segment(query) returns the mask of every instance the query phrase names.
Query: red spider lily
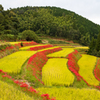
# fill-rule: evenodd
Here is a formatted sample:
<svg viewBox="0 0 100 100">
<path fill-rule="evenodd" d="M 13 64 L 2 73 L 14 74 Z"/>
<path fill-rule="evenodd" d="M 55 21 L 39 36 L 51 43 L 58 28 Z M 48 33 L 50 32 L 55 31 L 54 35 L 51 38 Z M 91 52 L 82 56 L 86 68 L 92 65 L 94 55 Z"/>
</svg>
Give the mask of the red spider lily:
<svg viewBox="0 0 100 100">
<path fill-rule="evenodd" d="M 28 91 L 38 93 L 33 87 L 30 87 L 28 90 Z"/>
<path fill-rule="evenodd" d="M 77 62 L 81 57 L 81 56 L 76 49 L 75 51 L 69 54 L 67 58 L 68 60 L 68 68 L 76 75 L 77 79 L 77 81 L 80 81 L 81 79 L 86 82 L 88 86 L 90 86 L 87 82 L 88 81 L 84 80 L 82 76 L 78 73 L 79 69 L 79 67 L 77 63 Z"/>
<path fill-rule="evenodd" d="M 96 66 L 94 70 L 94 75 L 96 79 L 100 81 L 100 59 L 98 59 Z"/>
<path fill-rule="evenodd" d="M 11 79 L 11 76 L 10 76 L 6 74 L 1 76 L 3 77 L 7 77 Z"/>
<path fill-rule="evenodd" d="M 19 84 L 20 84 L 22 83 L 17 80 L 14 80 L 14 83 Z"/>
<path fill-rule="evenodd" d="M 47 100 L 51 99 L 49 98 L 49 94 L 42 94 L 41 97 L 45 98 L 42 100 L 45 100 L 46 97 L 46 100 Z"/>
<path fill-rule="evenodd" d="M 56 98 L 52 98 L 51 100 L 56 100 Z"/>
<path fill-rule="evenodd" d="M 0 72 L 3 72 L 1 69 Z"/>
<path fill-rule="evenodd" d="M 28 84 L 24 83 L 23 83 L 19 86 L 22 87 L 28 87 Z"/>
</svg>

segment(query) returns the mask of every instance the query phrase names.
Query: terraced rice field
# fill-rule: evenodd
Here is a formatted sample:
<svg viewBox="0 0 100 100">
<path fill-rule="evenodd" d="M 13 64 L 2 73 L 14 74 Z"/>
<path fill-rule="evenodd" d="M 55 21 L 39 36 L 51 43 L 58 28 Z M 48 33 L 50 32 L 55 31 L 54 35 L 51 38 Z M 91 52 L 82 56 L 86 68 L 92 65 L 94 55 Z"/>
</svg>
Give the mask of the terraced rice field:
<svg viewBox="0 0 100 100">
<path fill-rule="evenodd" d="M 55 87 L 51 88 L 38 88 L 39 91 L 41 91 L 41 93 L 48 93 L 50 96 L 55 97 L 56 97 L 56 100 L 100 100 L 100 91 L 95 89 L 91 89 L 87 88 L 88 89 L 84 88 L 80 89 L 76 88 L 63 88 L 65 87 L 58 88 Z"/>
<path fill-rule="evenodd" d="M 11 73 L 19 73 L 22 67 L 22 66 L 26 60 L 34 54 L 37 52 L 34 51 L 20 51 L 16 52 L 1 59 L 0 60 L 0 69 L 6 72 Z"/>
<path fill-rule="evenodd" d="M 78 60 L 79 69 L 80 67 L 79 72 L 79 74 L 91 85 L 99 85 L 100 82 L 96 79 L 93 73 L 93 71 L 95 67 L 97 58 L 94 56 L 83 54 L 79 61 Z"/>
<path fill-rule="evenodd" d="M 63 50 L 50 54 L 47 55 L 47 57 L 65 57 L 69 54 L 75 50 L 72 48 L 63 48 Z"/>
<path fill-rule="evenodd" d="M 13 45 L 17 44 L 22 42 L 8 42 L 12 45 Z"/>
<path fill-rule="evenodd" d="M 83 47 L 75 47 L 75 49 L 87 49 L 88 51 L 89 47 L 85 46 Z"/>
<path fill-rule="evenodd" d="M 29 83 L 32 83 L 32 86 L 36 86 L 36 84 L 38 88 L 35 90 L 40 91 L 39 94 L 44 94 L 42 95 L 46 97 L 46 96 L 50 95 L 50 98 L 52 97 L 56 97 L 56 99 L 46 99 L 47 100 L 100 100 L 100 91 L 96 89 L 90 87 L 89 88 L 87 84 L 85 84 L 85 81 L 76 79 L 75 75 L 79 76 L 78 75 L 82 76 L 84 80 L 86 80 L 87 83 L 92 86 L 97 86 L 100 88 L 99 86 L 100 82 L 96 79 L 93 73 L 96 64 L 97 58 L 97 57 L 92 56 L 84 54 L 83 53 L 81 58 L 80 58 L 80 54 L 77 51 L 72 54 L 71 54 L 74 50 L 75 49 L 88 49 L 88 47 L 75 47 L 75 48 L 72 46 L 61 46 L 49 47 L 44 49 L 40 48 L 38 48 L 42 50 L 32 51 L 24 51 L 32 47 L 44 46 L 44 44 L 37 44 L 39 45 L 32 43 L 29 44 L 25 43 L 28 44 L 24 46 L 27 46 L 28 47 L 24 47 L 20 48 L 21 51 L 16 52 L 9 55 L 1 59 L 0 60 L 0 79 L 6 79 L 7 74 L 5 73 L 4 75 L 3 71 L 5 72 L 17 74 L 20 73 L 22 67 L 25 62 L 30 58 L 29 62 L 30 62 L 31 65 L 27 67 L 29 68 L 28 73 L 26 71 L 25 75 L 23 73 L 22 76 L 27 76 L 26 78 L 26 81 L 30 80 L 29 81 Z M 34 100 L 33 98 L 26 94 L 20 91 L 6 83 L 0 80 L 0 100 L 10 100 Z M 66 57 L 69 53 L 70 54 L 69 59 L 70 57 L 70 61 L 69 64 L 70 66 L 69 69 L 72 65 L 72 69 L 71 72 L 68 68 L 68 59 L 66 59 Z M 42 88 L 39 84 L 39 81 L 40 83 L 42 78 L 42 83 L 44 83 L 44 85 Z M 79 65 L 79 69 L 78 69 L 76 74 L 75 70 L 76 66 L 77 68 L 77 63 Z M 22 42 L 11 42 L 12 45 L 17 44 Z M 85 88 L 81 87 L 84 85 L 87 85 L 87 87 Z M 32 92 L 34 88 L 33 88 L 29 90 Z M 28 76 L 27 75 L 31 73 L 30 72 L 33 74 Z M 21 76 L 18 76 L 18 78 L 21 78 Z M 28 46 L 27 45 L 34 45 L 32 46 Z M 35 100 L 39 100 L 40 99 L 35 99 Z M 80 59 L 78 59 L 78 55 L 79 57 Z M 74 61 L 73 59 L 75 59 L 75 63 Z M 36 78 L 38 79 L 36 82 Z M 17 84 L 21 85 L 19 83 L 16 84 L 19 85 Z M 22 87 L 25 88 L 25 87 L 26 86 Z M 74 74 L 72 73 L 75 72 Z M 18 82 L 17 80 L 15 81 Z"/>
<path fill-rule="evenodd" d="M 18 50 L 27 50 L 31 48 L 32 47 L 44 46 L 41 44 L 39 44 L 37 45 L 30 46 L 22 47 Z"/>
<path fill-rule="evenodd" d="M 46 50 L 51 50 L 55 48 L 59 48 L 55 46 L 56 47 L 45 48 L 46 49 L 36 50 L 39 52 Z"/>
<path fill-rule="evenodd" d="M 26 94 L 22 92 L 10 85 L 2 81 L 0 81 L 0 100 L 32 100 L 34 99 L 30 97 Z"/>
<path fill-rule="evenodd" d="M 47 63 L 46 64 L 42 69 L 42 80 L 46 86 L 51 86 L 55 85 L 68 86 L 72 84 L 73 84 L 74 80 L 74 76 L 69 70 L 67 67 L 67 61 L 69 60 L 65 59 L 57 58 L 52 58 L 54 59 L 49 59 Z"/>
</svg>

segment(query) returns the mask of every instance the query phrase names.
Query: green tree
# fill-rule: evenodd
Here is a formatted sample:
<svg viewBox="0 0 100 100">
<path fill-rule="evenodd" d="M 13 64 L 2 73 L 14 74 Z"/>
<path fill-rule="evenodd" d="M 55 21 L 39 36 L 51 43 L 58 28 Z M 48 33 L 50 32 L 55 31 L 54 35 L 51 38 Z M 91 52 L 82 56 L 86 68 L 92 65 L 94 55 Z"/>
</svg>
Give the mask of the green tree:
<svg viewBox="0 0 100 100">
<path fill-rule="evenodd" d="M 92 39 L 89 45 L 89 47 L 88 54 L 92 54 L 92 51 L 94 51 L 96 43 L 96 41 L 93 36 Z"/>
<path fill-rule="evenodd" d="M 3 10 L 3 7 L 0 3 L 0 12 L 4 11 Z"/>
<path fill-rule="evenodd" d="M 100 31 L 97 38 L 96 46 L 96 50 L 99 51 L 100 49 Z"/>
<path fill-rule="evenodd" d="M 41 43 L 41 41 L 37 35 L 36 35 L 34 31 L 28 30 L 26 30 L 22 32 L 22 39 L 26 39 L 28 41 L 32 41 L 32 40 L 39 43 L 40 41 Z"/>
</svg>

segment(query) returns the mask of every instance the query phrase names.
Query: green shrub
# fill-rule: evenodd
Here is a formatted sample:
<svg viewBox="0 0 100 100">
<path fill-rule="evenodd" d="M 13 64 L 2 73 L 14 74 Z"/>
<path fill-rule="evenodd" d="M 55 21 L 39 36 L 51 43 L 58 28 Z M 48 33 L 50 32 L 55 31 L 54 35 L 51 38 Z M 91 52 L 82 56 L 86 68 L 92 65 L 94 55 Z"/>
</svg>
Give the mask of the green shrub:
<svg viewBox="0 0 100 100">
<path fill-rule="evenodd" d="M 16 36 L 12 34 L 2 34 L 0 37 L 1 40 L 5 40 L 14 41 L 16 40 Z"/>
<path fill-rule="evenodd" d="M 10 47 L 11 45 L 9 43 L 5 43 L 0 45 L 0 50 L 6 49 L 6 47 Z"/>
<path fill-rule="evenodd" d="M 36 42 L 40 43 L 41 41 L 37 35 L 36 35 L 34 31 L 28 30 L 26 30 L 22 32 L 22 39 L 24 39 L 28 41 L 32 41 L 32 40 Z"/>
</svg>

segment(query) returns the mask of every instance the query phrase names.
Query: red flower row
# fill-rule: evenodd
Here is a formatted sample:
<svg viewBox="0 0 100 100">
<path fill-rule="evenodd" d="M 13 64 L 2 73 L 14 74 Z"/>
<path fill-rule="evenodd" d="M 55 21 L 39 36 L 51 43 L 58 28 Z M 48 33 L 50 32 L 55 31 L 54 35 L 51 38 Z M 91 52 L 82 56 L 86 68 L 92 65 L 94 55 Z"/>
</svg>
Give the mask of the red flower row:
<svg viewBox="0 0 100 100">
<path fill-rule="evenodd" d="M 98 59 L 97 62 L 96 66 L 94 70 L 94 75 L 96 79 L 100 81 L 100 59 Z"/>
<path fill-rule="evenodd" d="M 46 55 L 48 55 L 48 54 L 56 52 L 62 50 L 62 48 L 61 47 L 55 48 L 42 51 L 40 52 Z"/>
<path fill-rule="evenodd" d="M 22 42 L 23 46 L 27 46 L 36 45 L 37 43 L 33 41 L 29 42 Z M 15 43 L 15 47 L 21 48 L 21 46 L 22 48 L 21 43 L 17 43 L 16 45 Z"/>
<path fill-rule="evenodd" d="M 87 80 L 84 80 L 82 76 L 78 73 L 79 69 L 79 67 L 77 63 L 78 60 L 82 57 L 80 53 L 76 50 L 75 51 L 69 54 L 67 58 L 68 58 L 68 68 L 74 73 L 77 78 L 77 81 L 81 81 L 81 79 L 85 81 L 87 84 L 89 86 L 90 86 L 86 81 Z"/>
<path fill-rule="evenodd" d="M 34 51 L 46 48 L 53 47 L 53 45 L 49 45 L 51 44 L 47 45 L 42 45 L 44 46 L 40 45 L 42 46 L 31 47 L 30 49 L 31 51 L 34 50 Z"/>
<path fill-rule="evenodd" d="M 0 50 L 0 53 L 7 50 L 14 49 L 14 47 L 12 46 L 8 47 L 5 47 L 7 48 Z"/>
<path fill-rule="evenodd" d="M 29 58 L 27 68 L 31 73 L 32 71 L 33 76 L 40 82 L 43 84 L 42 80 L 41 82 L 42 76 L 41 77 L 42 69 L 42 68 L 47 61 L 48 60 L 46 56 L 47 55 L 45 55 L 42 53 L 39 52 L 33 55 L 33 56 Z"/>
<path fill-rule="evenodd" d="M 13 79 L 12 78 L 9 74 L 8 76 L 7 73 L 1 70 L 0 69 L 0 74 L 4 74 L 2 75 L 3 79 L 5 77 L 10 79 L 16 84 L 22 88 L 25 90 L 23 91 L 29 92 L 33 94 L 35 93 L 36 94 L 39 92 L 37 91 L 32 87 L 28 87 L 30 86 L 24 82 L 21 82 L 17 80 Z M 54 98 L 51 99 L 49 96 L 49 94 L 42 94 L 41 97 L 43 97 L 43 100 L 57 100 Z"/>
<path fill-rule="evenodd" d="M 23 46 L 29 46 L 39 44 L 33 41 L 25 43 L 23 41 Z"/>
</svg>

